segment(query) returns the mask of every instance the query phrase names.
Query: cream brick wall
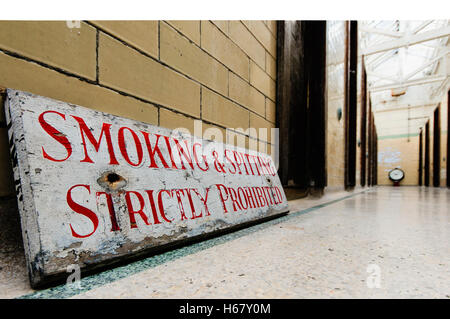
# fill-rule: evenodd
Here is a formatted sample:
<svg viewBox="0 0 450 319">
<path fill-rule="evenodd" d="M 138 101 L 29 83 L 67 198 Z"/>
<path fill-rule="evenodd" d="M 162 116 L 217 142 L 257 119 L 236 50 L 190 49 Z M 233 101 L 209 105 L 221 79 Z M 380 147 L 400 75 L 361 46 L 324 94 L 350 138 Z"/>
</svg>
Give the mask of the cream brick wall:
<svg viewBox="0 0 450 319">
<path fill-rule="evenodd" d="M 166 22 L 168 23 L 175 28 L 180 32 L 186 37 L 195 43 L 195 44 L 200 45 L 201 32 L 200 31 L 200 25 L 201 21 L 189 21 L 172 20 Z"/>
<path fill-rule="evenodd" d="M 225 133 L 227 127 L 247 129 L 251 126 L 271 129 L 275 127 L 276 39 L 276 21 L 82 21 L 79 28 L 70 28 L 65 21 L 0 21 L 0 86 L 17 89 L 84 106 L 101 111 L 169 128 L 185 127 L 193 133 L 195 119 L 202 121 L 203 132 L 209 128 L 218 128 L 224 136 L 235 135 L 241 136 L 247 147 L 270 153 L 270 136 L 258 136 L 245 131 L 238 133 Z M 9 178 L 8 149 L 4 139 L 6 133 L 1 129 L 3 140 L 0 140 L 0 178 Z M 5 184 L 0 187 L 0 197 L 9 194 L 13 188 Z"/>
<path fill-rule="evenodd" d="M 177 32 L 166 23 L 160 22 L 160 57 L 161 61 L 173 67 L 178 71 L 216 91 L 225 96 L 228 91 L 228 70 L 221 63 Z M 193 97 L 197 100 L 197 96 Z"/>
<path fill-rule="evenodd" d="M 419 135 L 409 136 L 409 141 L 407 137 L 379 139 L 378 142 L 378 152 L 379 156 L 378 167 L 378 185 L 387 185 L 392 186 L 393 182 L 388 179 L 388 172 L 392 169 L 398 167 L 402 169 L 405 173 L 405 178 L 401 181 L 400 185 L 404 186 L 409 185 L 418 185 L 419 152 Z M 432 186 L 432 180 L 430 177 L 430 183 Z M 430 174 L 431 172 L 431 166 L 430 167 Z"/>
<path fill-rule="evenodd" d="M 45 63 L 56 68 L 62 69 L 91 80 L 95 80 L 96 76 L 96 29 L 84 22 L 80 24 L 80 28 L 68 28 L 65 22 L 31 21 L 0 21 L 0 50 L 15 53 L 27 58 Z"/>
<path fill-rule="evenodd" d="M 327 131 L 326 138 L 327 186 L 331 189 L 345 189 L 345 80 L 344 68 L 345 62 L 345 21 L 329 21 L 326 26 L 334 31 L 327 30 L 327 66 L 326 70 L 327 90 Z M 355 187 L 361 186 L 361 146 L 358 146 L 358 141 L 361 141 L 361 114 L 362 110 L 361 95 L 362 73 L 362 58 L 359 57 L 357 63 L 357 73 L 356 84 L 357 88 L 356 101 L 357 117 L 356 122 L 356 144 Z M 338 110 L 342 111 L 342 118 L 338 120 Z M 366 179 L 368 172 L 366 165 Z"/>
<path fill-rule="evenodd" d="M 361 151 L 362 151 L 360 143 L 361 141 L 361 127 L 362 123 L 361 119 L 362 109 L 361 93 L 362 77 L 362 59 L 363 58 L 359 57 L 357 63 L 357 116 L 356 149 L 356 174 L 355 185 L 360 187 L 361 183 Z"/>
<path fill-rule="evenodd" d="M 242 48 L 245 53 L 249 56 L 251 60 L 258 64 L 261 68 L 265 68 L 265 49 L 256 35 L 252 34 L 245 24 L 240 21 L 229 21 L 229 31 L 230 37 L 238 46 Z"/>
<path fill-rule="evenodd" d="M 381 112 L 377 113 L 379 123 L 383 123 L 384 128 L 383 132 L 390 135 L 380 136 L 379 145 L 379 152 L 391 152 L 396 151 L 400 152 L 401 161 L 397 164 L 408 171 L 402 185 L 418 185 L 418 173 L 419 137 L 418 133 L 412 132 L 408 141 L 407 127 L 408 123 L 407 119 L 409 115 L 407 109 L 396 110 L 398 111 Z M 447 125 L 447 94 L 444 95 L 440 102 L 440 126 L 441 130 L 440 143 L 440 168 L 439 172 L 440 176 L 440 186 L 445 188 L 446 184 L 447 139 L 447 134 L 448 130 Z M 433 105 L 427 112 L 425 121 L 429 121 L 429 126 L 430 130 L 429 135 L 429 186 L 433 188 L 433 170 L 434 156 L 433 152 L 434 142 L 434 111 L 437 105 Z M 380 159 L 378 172 L 379 184 L 386 185 L 392 185 L 392 182 L 388 179 L 387 174 L 388 170 L 392 169 L 396 165 L 383 162 L 385 158 L 381 157 Z M 422 128 L 423 131 L 423 185 L 425 185 L 425 123 Z"/>
<path fill-rule="evenodd" d="M 95 26 L 100 29 L 115 35 L 118 38 L 126 42 L 130 45 L 158 59 L 159 52 L 158 45 L 159 41 L 158 34 L 159 30 L 158 25 L 158 21 L 91 21 Z"/>
<path fill-rule="evenodd" d="M 201 38 L 201 45 L 203 49 L 216 58 L 227 67 L 244 79 L 248 81 L 249 79 L 249 57 L 229 38 L 219 28 L 209 21 L 202 21 L 201 25 L 202 29 Z"/>
<path fill-rule="evenodd" d="M 327 68 L 326 70 L 327 92 L 326 139 L 326 156 L 327 178 L 327 185 L 328 189 L 344 189 L 345 177 L 345 115 L 344 111 L 345 107 L 344 88 L 344 63 L 345 37 L 334 41 L 328 32 L 327 37 Z M 336 27 L 341 28 L 341 35 L 345 34 L 344 30 L 345 24 L 341 21 Z M 342 118 L 338 120 L 338 108 L 342 113 Z M 336 61 L 334 65 L 331 61 Z M 340 65 L 339 69 L 336 65 Z"/>
<path fill-rule="evenodd" d="M 326 148 L 327 162 L 327 183 L 329 188 L 339 188 L 344 189 L 345 160 L 344 162 L 345 154 L 345 144 L 344 121 L 344 113 L 340 121 L 338 118 L 337 113 L 339 108 L 344 109 L 344 102 L 343 97 L 328 98 L 327 131 L 327 144 Z"/>
</svg>

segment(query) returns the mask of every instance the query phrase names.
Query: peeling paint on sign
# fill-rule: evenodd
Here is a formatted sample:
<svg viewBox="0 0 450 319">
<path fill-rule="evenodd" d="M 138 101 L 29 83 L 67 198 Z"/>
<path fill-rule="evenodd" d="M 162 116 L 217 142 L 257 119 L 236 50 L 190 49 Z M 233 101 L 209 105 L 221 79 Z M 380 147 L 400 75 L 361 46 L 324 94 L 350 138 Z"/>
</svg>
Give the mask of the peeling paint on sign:
<svg viewBox="0 0 450 319">
<path fill-rule="evenodd" d="M 84 269 L 120 258 L 140 253 L 165 244 L 225 229 L 230 227 L 287 212 L 288 204 L 271 156 L 224 144 L 204 140 L 147 124 L 95 111 L 82 107 L 18 91 L 8 89 L 5 108 L 16 189 L 21 219 L 24 243 L 31 283 L 35 287 L 58 275 L 65 273 L 68 266 L 75 264 Z"/>
</svg>

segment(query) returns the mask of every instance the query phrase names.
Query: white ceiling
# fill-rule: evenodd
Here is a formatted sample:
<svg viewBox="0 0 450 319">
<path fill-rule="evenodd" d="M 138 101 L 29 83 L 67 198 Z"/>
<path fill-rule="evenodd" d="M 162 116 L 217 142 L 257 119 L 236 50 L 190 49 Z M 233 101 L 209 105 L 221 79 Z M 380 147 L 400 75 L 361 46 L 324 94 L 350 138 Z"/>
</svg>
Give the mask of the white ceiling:
<svg viewBox="0 0 450 319">
<path fill-rule="evenodd" d="M 368 79 L 368 88 L 370 92 L 379 136 L 396 134 L 417 133 L 427 120 L 441 99 L 444 92 L 446 93 L 449 83 L 450 54 L 449 45 L 450 24 L 448 20 L 406 21 L 359 21 L 360 45 L 360 54 L 364 56 Z M 420 116 L 410 115 L 419 113 Z M 389 119 L 396 118 L 395 122 Z M 388 115 L 392 111 L 392 117 Z M 403 94 L 398 96 L 394 94 Z"/>
</svg>

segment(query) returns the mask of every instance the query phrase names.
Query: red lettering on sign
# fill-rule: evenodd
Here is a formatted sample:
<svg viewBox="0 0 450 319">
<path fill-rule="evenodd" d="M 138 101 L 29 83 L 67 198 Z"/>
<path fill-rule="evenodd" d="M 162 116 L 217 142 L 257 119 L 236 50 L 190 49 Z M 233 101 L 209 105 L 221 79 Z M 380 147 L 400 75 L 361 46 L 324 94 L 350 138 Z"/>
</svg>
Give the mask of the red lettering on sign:
<svg viewBox="0 0 450 319">
<path fill-rule="evenodd" d="M 249 187 L 249 189 L 252 193 L 253 194 L 256 205 L 256 207 L 262 207 L 262 206 L 259 201 L 257 195 L 255 191 L 255 187 Z"/>
<path fill-rule="evenodd" d="M 249 206 L 247 197 L 242 187 L 238 187 L 237 192 L 238 196 L 241 206 L 243 209 L 247 209 L 248 207 Z M 242 198 L 246 199 L 245 200 L 245 207 L 244 207 Z M 242 193 L 242 197 L 241 195 Z"/>
<path fill-rule="evenodd" d="M 199 197 L 205 208 L 205 212 L 206 216 L 210 216 L 210 213 L 207 204 L 208 195 L 210 190 L 210 188 L 207 188 L 206 191 L 206 193 L 204 197 L 197 191 L 199 190 L 193 189 L 192 189 L 197 195 Z"/>
<path fill-rule="evenodd" d="M 177 199 L 177 201 L 179 208 L 181 216 L 181 220 L 183 220 L 187 219 L 184 209 L 181 197 L 182 194 L 184 197 L 184 190 L 182 189 L 173 189 L 172 192 L 172 197 L 174 192 Z"/>
<path fill-rule="evenodd" d="M 175 161 L 173 157 L 172 147 L 171 146 L 169 137 L 165 136 L 164 137 L 168 151 L 169 151 L 170 158 L 172 163 L 172 167 L 176 169 L 177 169 L 177 166 L 175 165 Z"/>
<path fill-rule="evenodd" d="M 224 213 L 226 213 L 228 212 L 226 206 L 225 201 L 228 200 L 228 192 L 227 187 L 222 184 L 216 184 L 217 188 L 218 188 L 221 201 L 224 209 Z M 224 191 L 225 189 L 226 197 L 225 199 L 223 194 L 221 189 L 222 187 Z"/>
<path fill-rule="evenodd" d="M 91 143 L 94 147 L 98 153 L 103 135 L 104 133 L 106 138 L 107 146 L 110 158 L 110 164 L 113 165 L 119 165 L 119 164 L 115 156 L 113 147 L 112 143 L 111 134 L 110 130 L 111 124 L 103 123 L 102 130 L 99 137 L 98 142 L 94 137 L 92 133 L 84 121 L 81 117 L 72 116 L 78 123 L 80 128 L 80 132 L 82 139 L 84 149 L 85 157 L 81 162 L 85 162 L 94 163 L 89 156 L 87 150 L 85 136 L 86 135 Z"/>
<path fill-rule="evenodd" d="M 203 171 L 207 171 L 209 168 L 209 166 L 207 162 L 206 157 L 205 155 L 202 155 L 203 162 L 205 163 L 205 168 L 202 168 L 199 163 L 198 156 L 197 158 L 196 146 L 200 146 L 201 148 L 201 144 L 199 143 L 194 143 L 193 146 L 193 151 L 194 159 L 198 167 Z"/>
<path fill-rule="evenodd" d="M 153 190 L 146 190 L 146 192 L 150 201 L 151 207 L 152 212 L 154 220 L 154 224 L 160 224 L 161 222 L 159 220 L 157 213 L 156 207 L 153 196 Z M 161 217 L 167 222 L 171 222 L 166 216 L 164 212 L 164 210 L 160 210 Z"/>
<path fill-rule="evenodd" d="M 169 190 L 160 190 L 158 194 L 158 204 L 161 216 L 165 216 L 164 209 L 164 207 L 162 199 L 162 195 L 163 193 L 167 193 L 171 198 L 173 196 Z M 172 221 L 165 219 L 169 222 L 171 222 Z"/>
<path fill-rule="evenodd" d="M 252 175 L 255 175 L 252 167 L 251 162 L 249 159 L 250 154 L 249 156 L 249 154 L 244 154 L 245 158 L 246 158 L 247 162 L 249 165 Z"/>
<path fill-rule="evenodd" d="M 242 174 L 241 168 L 242 162 L 241 158 L 238 152 L 237 151 L 233 151 L 234 155 L 235 162 L 238 170 L 239 174 Z"/>
<path fill-rule="evenodd" d="M 250 175 L 248 169 L 247 170 L 247 165 L 245 161 L 244 154 L 240 152 L 238 153 L 240 157 L 242 160 L 242 162 L 244 165 L 245 170 L 247 175 Z"/>
<path fill-rule="evenodd" d="M 142 195 L 138 192 L 134 191 L 127 191 L 125 197 L 129 214 L 130 224 L 132 229 L 137 227 L 136 221 L 135 218 L 135 214 L 139 214 L 147 226 L 151 224 L 148 221 L 147 217 L 143 211 L 144 205 L 144 199 Z M 140 204 L 140 208 L 137 210 L 133 209 L 132 203 L 131 201 L 130 194 L 134 194 L 138 199 Z"/>
<path fill-rule="evenodd" d="M 242 208 L 238 201 L 237 200 L 238 197 L 235 190 L 233 188 L 229 187 L 228 189 L 229 193 L 233 206 L 234 211 L 237 211 L 236 205 L 239 209 L 240 210 L 242 210 Z"/>
<path fill-rule="evenodd" d="M 186 169 L 185 165 L 184 165 L 182 157 L 186 158 L 185 159 L 192 169 L 194 169 L 194 164 L 193 166 L 192 158 L 189 152 L 189 148 L 188 144 L 186 140 L 184 140 L 184 142 L 186 146 L 186 150 L 183 148 L 177 139 L 173 138 L 173 139 L 178 150 L 178 152 L 180 159 L 181 165 L 184 170 Z"/>
<path fill-rule="evenodd" d="M 261 159 L 260 164 L 260 165 L 266 169 L 268 175 L 276 176 L 276 172 L 273 168 L 271 164 L 271 160 L 270 158 L 266 160 L 265 162 L 263 158 L 261 158 L 258 155 L 258 160 L 260 160 Z"/>
<path fill-rule="evenodd" d="M 158 168 L 158 166 L 156 163 L 155 157 L 155 153 L 157 154 L 165 168 L 169 168 L 168 164 L 167 163 L 163 156 L 158 144 L 161 136 L 162 135 L 154 134 L 156 137 L 156 141 L 154 147 L 152 148 L 149 137 L 149 133 L 145 132 L 146 131 L 141 131 L 141 132 L 144 136 L 145 141 L 148 151 L 150 158 L 151 163 L 149 167 L 154 168 Z M 177 169 L 177 168 L 173 160 L 172 161 L 172 168 Z"/>
<path fill-rule="evenodd" d="M 61 159 L 56 159 L 47 154 L 47 153 L 42 146 L 43 157 L 52 161 L 59 162 L 65 161 L 71 156 L 72 152 L 72 147 L 68 139 L 65 135 L 55 128 L 46 122 L 43 116 L 48 113 L 54 113 L 60 115 L 65 121 L 65 115 L 56 111 L 46 111 L 41 113 L 39 117 L 39 122 L 42 128 L 52 137 L 66 148 L 67 154 L 65 158 Z"/>
<path fill-rule="evenodd" d="M 255 208 L 257 207 L 250 188 L 249 187 L 245 187 L 244 189 L 247 199 L 249 203 L 250 208 Z"/>
<path fill-rule="evenodd" d="M 187 195 L 190 207 L 192 216 L 191 219 L 194 219 L 202 217 L 202 212 L 200 209 L 200 214 L 198 215 L 196 215 L 196 212 L 192 197 L 190 191 L 195 189 L 191 189 L 189 188 L 187 189 L 186 190 L 186 195 Z"/>
<path fill-rule="evenodd" d="M 282 200 L 282 195 L 280 189 L 276 186 L 274 187 L 276 195 L 279 201 L 277 202 L 280 203 L 284 200 Z"/>
<path fill-rule="evenodd" d="M 142 163 L 143 157 L 143 152 L 141 143 L 136 133 L 131 129 L 127 127 L 121 127 L 118 132 L 118 141 L 120 150 L 124 158 L 130 165 L 134 166 L 138 166 Z M 130 159 L 128 154 L 124 137 L 124 130 L 128 130 L 132 135 L 136 148 L 138 158 L 137 163 L 133 163 Z"/>
<path fill-rule="evenodd" d="M 112 226 L 111 231 L 119 231 L 120 229 L 117 222 L 111 194 L 104 192 L 97 192 L 96 195 L 97 198 L 102 195 L 105 195 L 106 197 L 108 208 L 109 213 Z"/>
<path fill-rule="evenodd" d="M 263 192 L 260 187 L 254 187 L 257 194 L 259 200 L 261 204 L 261 208 L 262 207 L 266 206 L 266 203 L 268 206 L 268 204 L 263 194 Z"/>
<path fill-rule="evenodd" d="M 91 210 L 73 201 L 71 193 L 74 188 L 78 187 L 82 187 L 86 188 L 89 192 L 90 195 L 90 186 L 88 185 L 79 184 L 73 186 L 69 189 L 67 193 L 66 200 L 69 206 L 73 211 L 77 213 L 85 216 L 90 219 L 93 224 L 94 228 L 92 232 L 86 235 L 80 235 L 76 232 L 74 230 L 71 223 L 70 226 L 69 224 L 73 236 L 77 238 L 85 238 L 91 236 L 97 229 L 99 222 L 97 215 Z"/>
<path fill-rule="evenodd" d="M 271 193 L 270 187 L 266 186 L 264 187 L 263 188 L 263 193 L 266 200 L 269 206 L 269 199 L 270 201 L 270 205 L 274 204 L 273 203 L 271 195 L 270 197 Z"/>
<path fill-rule="evenodd" d="M 179 221 L 192 219 L 191 220 L 211 215 L 207 204 L 210 188 L 206 188 L 204 197 L 196 188 L 186 188 L 182 189 L 174 189 L 168 190 L 164 189 L 157 191 L 152 190 L 138 191 L 125 191 L 125 200 L 129 217 L 131 229 L 137 228 L 136 217 L 137 213 L 146 225 L 151 225 L 150 218 L 145 212 L 151 209 L 154 224 L 161 224 L 162 220 L 169 223 L 173 221 L 165 215 L 163 199 L 163 194 L 169 195 L 170 199 L 176 200 L 179 208 L 180 216 Z M 226 202 L 230 200 L 234 212 L 240 211 L 244 211 L 248 209 L 268 206 L 274 204 L 278 204 L 282 202 L 282 191 L 277 187 L 266 187 L 252 186 L 238 187 L 237 189 L 220 184 L 214 184 L 217 186 L 219 198 L 222 203 L 224 213 L 228 213 Z M 85 216 L 91 220 L 94 228 L 92 232 L 86 235 L 82 235 L 76 232 L 70 223 L 70 228 L 73 236 L 77 238 L 85 238 L 91 236 L 98 228 L 99 220 L 96 213 L 85 207 L 75 202 L 72 198 L 72 190 L 78 187 L 83 187 L 87 189 L 90 195 L 90 185 L 79 184 L 71 187 L 67 193 L 67 202 L 70 208 L 75 212 Z M 105 195 L 111 222 L 111 231 L 120 231 L 117 221 L 113 203 L 113 196 L 118 196 L 123 193 L 112 194 L 105 192 L 96 192 L 97 205 L 100 196 Z M 150 208 L 147 210 L 143 195 L 144 191 L 147 195 L 150 203 Z M 132 199 L 138 202 L 134 208 Z M 188 218 L 188 213 L 187 208 L 190 208 L 190 215 Z M 199 200 L 203 205 L 199 207 Z M 158 205 L 155 204 L 157 199 Z"/>
<path fill-rule="evenodd" d="M 230 163 L 233 167 L 234 171 L 230 171 L 232 170 L 230 168 L 229 171 L 231 174 L 235 174 L 237 171 L 236 167 L 232 159 L 228 156 L 227 152 L 231 152 L 230 150 L 226 149 L 225 148 L 224 154 L 226 158 Z"/>
<path fill-rule="evenodd" d="M 216 169 L 217 172 L 222 173 L 226 173 L 225 168 L 224 170 L 225 165 L 220 162 L 218 153 L 214 150 L 213 152 L 212 150 L 212 154 L 214 158 L 214 165 Z"/>
</svg>

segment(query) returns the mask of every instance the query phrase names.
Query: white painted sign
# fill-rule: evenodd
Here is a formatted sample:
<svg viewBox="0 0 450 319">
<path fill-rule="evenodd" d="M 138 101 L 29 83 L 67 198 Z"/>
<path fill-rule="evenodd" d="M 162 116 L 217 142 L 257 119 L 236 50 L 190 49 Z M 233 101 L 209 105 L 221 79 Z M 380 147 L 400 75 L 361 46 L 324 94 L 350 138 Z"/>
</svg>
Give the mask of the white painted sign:
<svg viewBox="0 0 450 319">
<path fill-rule="evenodd" d="M 288 204 L 271 156 L 224 144 L 199 139 L 162 128 L 23 92 L 8 89 L 5 108 L 25 248 L 32 286 L 36 286 L 59 274 L 65 273 L 68 265 L 78 265 L 82 269 L 176 241 L 228 228 L 240 224 L 287 212 Z"/>
</svg>

